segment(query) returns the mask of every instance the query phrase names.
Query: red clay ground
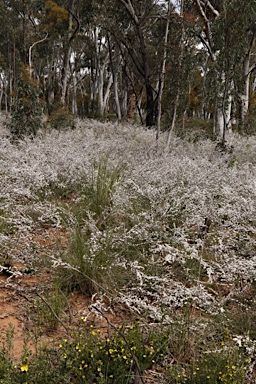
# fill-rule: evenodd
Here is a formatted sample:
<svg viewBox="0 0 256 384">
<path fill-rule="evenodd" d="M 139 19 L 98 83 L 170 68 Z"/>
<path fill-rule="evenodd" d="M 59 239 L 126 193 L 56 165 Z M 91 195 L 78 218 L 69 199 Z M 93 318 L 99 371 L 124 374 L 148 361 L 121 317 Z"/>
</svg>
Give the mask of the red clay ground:
<svg viewBox="0 0 256 384">
<path fill-rule="evenodd" d="M 14 331 L 13 348 L 14 357 L 18 359 L 21 357 L 24 343 L 24 337 L 28 342 L 29 347 L 33 352 L 34 348 L 31 338 L 31 331 L 35 331 L 37 316 L 35 302 L 43 304 L 43 296 L 38 296 L 37 292 L 43 292 L 45 287 L 49 286 L 52 276 L 51 271 L 48 266 L 37 272 L 27 273 L 27 267 L 25 262 L 14 262 L 10 270 L 14 274 L 10 276 L 0 275 L 0 337 L 2 341 L 6 341 L 7 331 L 12 327 Z M 65 231 L 59 228 L 40 228 L 27 235 L 25 240 L 24 236 L 18 243 L 13 251 L 16 260 L 21 255 L 23 250 L 28 247 L 33 246 L 44 265 L 44 259 L 58 250 L 66 248 L 68 241 L 68 237 Z M 106 319 L 96 312 L 91 310 L 90 306 L 98 299 L 97 296 L 92 299 L 85 296 L 78 292 L 74 292 L 72 296 L 68 299 L 66 307 L 61 320 L 66 327 L 70 326 L 74 326 L 80 322 L 82 316 L 87 317 L 87 323 L 101 329 L 103 333 L 108 332 L 108 325 Z M 56 321 L 57 327 L 42 327 L 41 341 L 56 341 L 66 336 L 66 331 L 61 322 Z M 106 309 L 104 313 L 112 324 L 118 325 L 125 322 L 129 319 L 130 314 L 119 306 L 115 306 L 115 311 Z"/>
</svg>

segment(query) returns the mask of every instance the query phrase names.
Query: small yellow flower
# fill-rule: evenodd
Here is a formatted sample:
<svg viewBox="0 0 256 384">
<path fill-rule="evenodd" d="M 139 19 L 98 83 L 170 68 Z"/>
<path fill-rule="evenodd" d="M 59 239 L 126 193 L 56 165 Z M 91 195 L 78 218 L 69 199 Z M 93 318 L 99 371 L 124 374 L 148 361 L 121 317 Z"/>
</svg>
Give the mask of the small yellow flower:
<svg viewBox="0 0 256 384">
<path fill-rule="evenodd" d="M 95 336 L 96 334 L 97 333 L 93 330 L 92 332 L 91 330 L 91 335 Z"/>
<path fill-rule="evenodd" d="M 63 347 L 62 344 L 59 344 L 59 348 L 62 348 Z"/>
<path fill-rule="evenodd" d="M 23 364 L 20 368 L 21 371 L 23 372 L 27 372 L 28 370 L 28 365 L 27 364 Z"/>
</svg>

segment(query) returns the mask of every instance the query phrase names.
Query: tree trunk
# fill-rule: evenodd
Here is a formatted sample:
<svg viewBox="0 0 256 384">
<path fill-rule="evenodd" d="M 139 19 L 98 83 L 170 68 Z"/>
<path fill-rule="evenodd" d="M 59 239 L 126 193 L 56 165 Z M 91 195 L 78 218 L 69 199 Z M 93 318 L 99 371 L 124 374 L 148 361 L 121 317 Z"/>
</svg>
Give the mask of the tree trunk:
<svg viewBox="0 0 256 384">
<path fill-rule="evenodd" d="M 130 122 L 134 121 L 136 112 L 136 96 L 135 94 L 132 86 L 130 86 L 128 92 L 127 109 L 127 118 L 128 122 Z"/>
<path fill-rule="evenodd" d="M 118 48 L 116 42 L 114 44 L 114 56 L 113 58 L 112 51 L 112 47 L 111 47 L 109 35 L 107 36 L 108 42 L 109 53 L 113 82 L 114 98 L 115 102 L 117 119 L 120 121 L 122 116 L 121 115 L 121 111 L 119 99 L 118 88 L 118 82 L 119 64 L 120 60 L 119 59 Z"/>
<path fill-rule="evenodd" d="M 73 69 L 71 65 L 72 78 L 72 112 L 74 116 L 77 116 L 78 109 L 77 106 L 77 76 L 75 68 L 74 67 Z"/>
<path fill-rule="evenodd" d="M 140 46 L 141 61 L 143 73 L 146 95 L 146 126 L 150 127 L 154 125 L 154 103 L 153 90 L 151 85 L 149 61 L 146 46 L 145 40 L 142 28 L 139 20 L 132 5 L 131 0 L 126 1 L 124 0 L 119 0 L 120 3 L 125 7 L 129 14 L 136 28 Z M 132 54 L 132 59 L 135 63 L 135 65 L 139 65 L 135 61 Z M 130 56 L 133 50 L 129 49 Z"/>
<path fill-rule="evenodd" d="M 110 94 L 111 87 L 113 83 L 113 78 L 112 74 L 111 74 L 108 80 L 108 83 L 104 94 L 103 103 L 103 114 L 105 114 L 107 109 L 108 102 Z"/>
<path fill-rule="evenodd" d="M 162 96 L 164 87 L 165 73 L 166 62 L 167 52 L 167 46 L 169 30 L 170 18 L 169 19 L 170 13 L 170 1 L 168 1 L 168 12 L 166 26 L 164 41 L 164 52 L 163 57 L 162 68 L 160 76 L 160 83 L 158 97 L 158 103 L 157 122 L 157 127 L 156 140 L 158 141 L 160 134 L 161 124 Z"/>
<path fill-rule="evenodd" d="M 254 44 L 255 40 L 255 33 L 253 33 L 250 40 L 250 43 L 248 51 L 244 59 L 243 66 L 243 92 L 240 96 L 241 106 L 241 112 L 240 117 L 242 125 L 243 127 L 244 125 L 246 116 L 248 112 L 249 106 L 250 83 L 251 72 L 252 73 L 256 68 L 256 64 L 254 63 L 250 66 L 250 61 L 252 52 L 252 48 Z"/>
<path fill-rule="evenodd" d="M 61 81 L 62 86 L 61 95 L 61 101 L 63 106 L 67 105 L 66 104 L 66 98 L 68 79 L 69 64 L 70 60 L 71 52 L 71 45 L 72 41 L 75 37 L 75 36 L 78 31 L 79 27 L 79 23 L 77 19 L 74 15 L 73 13 L 75 0 L 70 0 L 69 5 L 69 19 L 68 36 L 68 40 L 65 47 L 63 63 Z M 76 29 L 73 32 L 73 18 L 75 17 L 77 25 Z"/>
<path fill-rule="evenodd" d="M 172 118 L 171 127 L 170 126 L 167 139 L 166 148 L 167 149 L 168 149 L 170 144 L 172 133 L 173 133 L 176 121 L 177 111 L 178 106 L 179 102 L 179 93 L 177 93 L 176 98 L 174 104 L 173 110 L 173 114 Z"/>
</svg>

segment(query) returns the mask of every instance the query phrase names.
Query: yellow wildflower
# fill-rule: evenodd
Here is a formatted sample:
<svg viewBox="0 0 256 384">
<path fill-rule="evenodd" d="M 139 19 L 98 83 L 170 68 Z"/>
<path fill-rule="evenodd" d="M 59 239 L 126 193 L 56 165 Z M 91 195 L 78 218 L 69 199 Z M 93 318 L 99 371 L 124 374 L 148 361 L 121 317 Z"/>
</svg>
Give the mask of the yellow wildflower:
<svg viewBox="0 0 256 384">
<path fill-rule="evenodd" d="M 23 364 L 20 368 L 21 371 L 23 372 L 27 372 L 28 370 L 28 365 L 27 364 Z"/>
</svg>

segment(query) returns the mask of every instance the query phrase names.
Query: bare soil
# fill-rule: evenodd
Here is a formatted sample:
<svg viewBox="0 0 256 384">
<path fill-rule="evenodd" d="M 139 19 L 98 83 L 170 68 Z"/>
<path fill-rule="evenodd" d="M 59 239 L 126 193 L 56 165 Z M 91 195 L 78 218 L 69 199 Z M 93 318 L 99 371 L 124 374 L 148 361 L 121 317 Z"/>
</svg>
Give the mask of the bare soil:
<svg viewBox="0 0 256 384">
<path fill-rule="evenodd" d="M 55 252 L 66 249 L 68 242 L 68 234 L 61 228 L 54 228 L 53 227 L 36 229 L 17 240 L 16 246 L 13 250 L 14 260 L 21 260 L 18 262 L 14 262 L 7 273 L 0 275 L 0 339 L 5 343 L 12 328 L 14 333 L 13 344 L 13 356 L 17 360 L 21 358 L 25 340 L 28 347 L 33 352 L 35 348 L 34 344 L 35 330 L 36 325 L 35 321 L 37 317 L 35 302 L 42 301 L 43 295 L 38 292 L 43 292 L 52 281 L 52 272 L 46 260 L 49 256 Z M 101 330 L 103 334 L 107 334 L 110 330 L 106 317 L 111 324 L 118 325 L 129 320 L 130 313 L 115 302 L 115 311 L 110 303 L 106 302 L 101 309 L 102 313 L 98 313 L 91 308 L 98 299 L 97 295 L 89 298 L 79 292 L 73 292 L 68 299 L 60 322 L 54 327 L 42 327 L 40 337 L 40 342 L 55 342 L 67 336 L 66 328 L 75 326 L 81 322 L 81 317 L 86 317 L 88 326 L 92 325 L 96 328 Z M 41 268 L 29 271 L 25 260 L 21 261 L 24 250 L 33 247 L 39 257 L 39 263 L 42 263 Z"/>
</svg>

